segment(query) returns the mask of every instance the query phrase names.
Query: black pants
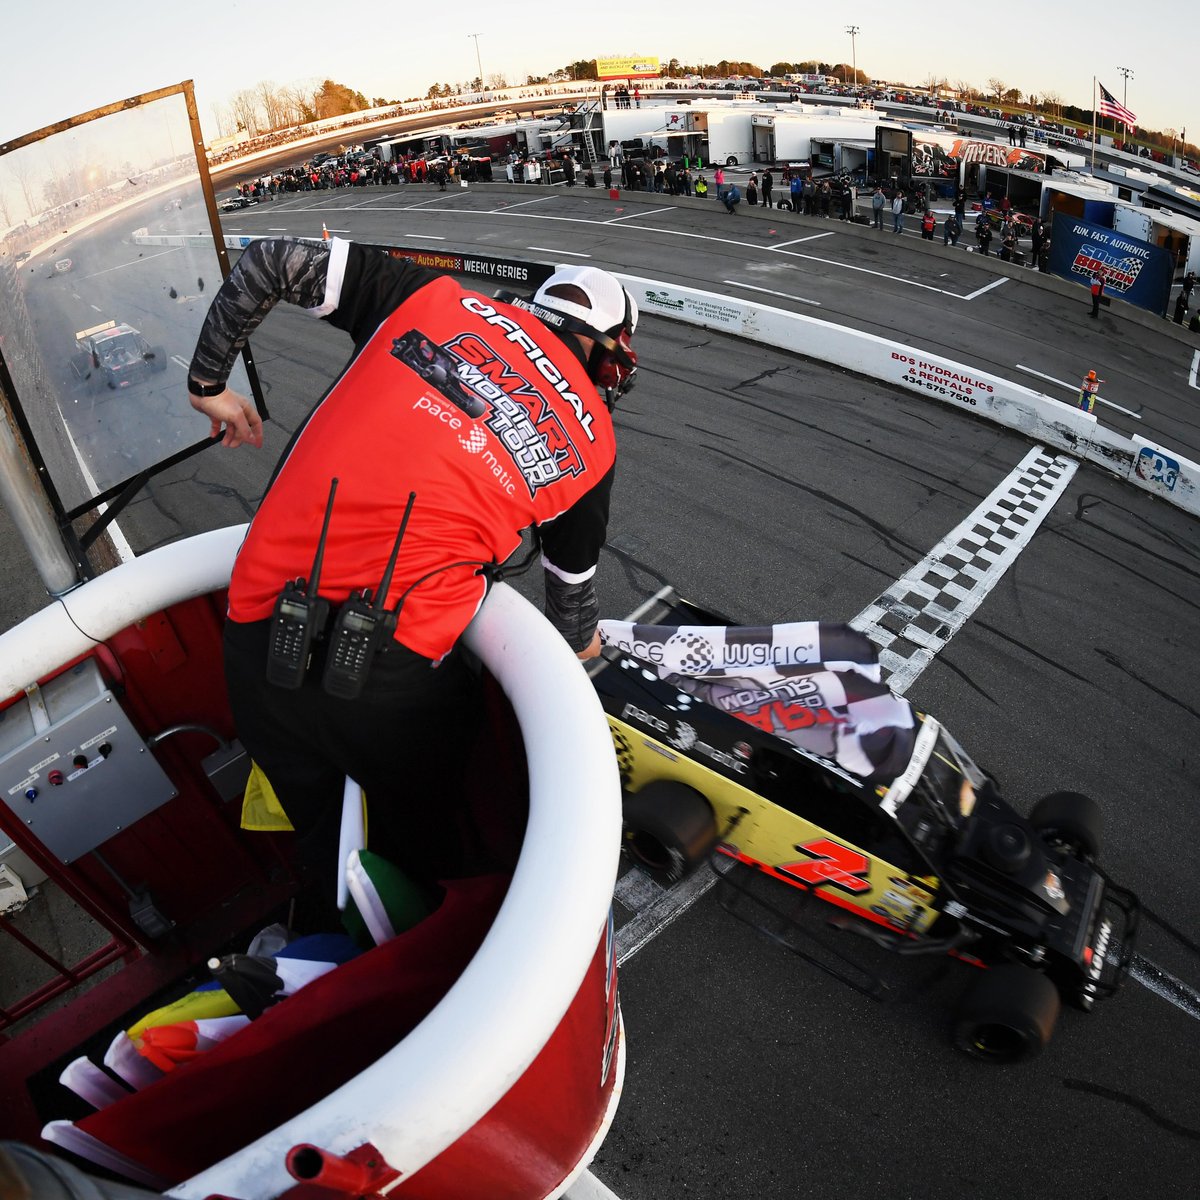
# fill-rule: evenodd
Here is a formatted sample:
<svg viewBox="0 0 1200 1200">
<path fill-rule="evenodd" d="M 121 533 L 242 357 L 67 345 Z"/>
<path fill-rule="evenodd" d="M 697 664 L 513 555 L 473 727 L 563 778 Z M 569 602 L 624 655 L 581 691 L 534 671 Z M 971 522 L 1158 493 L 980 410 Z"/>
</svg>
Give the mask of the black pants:
<svg viewBox="0 0 1200 1200">
<path fill-rule="evenodd" d="M 226 678 L 237 734 L 272 785 L 299 838 L 299 863 L 317 872 L 323 891 L 336 883 L 336 854 L 344 781 L 348 774 L 361 785 L 367 798 L 369 847 L 420 880 L 428 882 L 470 871 L 465 863 L 463 769 L 477 732 L 481 707 L 481 682 L 457 649 L 437 667 L 396 642 L 376 658 L 362 694 L 352 701 L 328 696 L 321 687 L 325 643 L 319 643 L 303 687 L 293 690 L 276 687 L 264 678 L 270 621 L 244 624 L 226 621 L 224 640 Z"/>
</svg>

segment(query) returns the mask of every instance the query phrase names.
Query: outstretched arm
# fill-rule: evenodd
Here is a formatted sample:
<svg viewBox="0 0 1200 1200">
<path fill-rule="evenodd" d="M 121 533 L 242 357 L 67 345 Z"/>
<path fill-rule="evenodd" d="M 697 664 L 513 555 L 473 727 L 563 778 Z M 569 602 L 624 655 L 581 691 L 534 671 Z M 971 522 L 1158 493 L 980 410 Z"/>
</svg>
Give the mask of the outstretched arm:
<svg viewBox="0 0 1200 1200">
<path fill-rule="evenodd" d="M 224 383 L 247 339 L 280 300 L 313 310 L 324 305 L 332 250 L 328 246 L 283 239 L 259 239 L 249 245 L 231 274 L 215 295 L 204 322 L 190 366 L 189 377 L 202 382 Z"/>
<path fill-rule="evenodd" d="M 262 443 L 262 421 L 250 399 L 223 387 L 244 344 L 277 302 L 283 300 L 317 312 L 327 303 L 326 293 L 332 254 L 328 246 L 281 239 L 263 239 L 252 242 L 211 302 L 188 372 L 191 406 L 211 419 L 213 437 L 224 427 L 223 444 L 231 448 L 246 443 L 259 447 Z"/>
</svg>

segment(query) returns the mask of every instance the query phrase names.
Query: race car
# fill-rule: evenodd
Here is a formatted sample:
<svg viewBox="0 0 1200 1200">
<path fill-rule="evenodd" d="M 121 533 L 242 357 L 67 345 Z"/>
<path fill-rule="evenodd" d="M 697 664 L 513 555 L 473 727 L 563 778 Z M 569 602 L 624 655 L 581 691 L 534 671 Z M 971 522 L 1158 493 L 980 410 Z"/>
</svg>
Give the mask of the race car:
<svg viewBox="0 0 1200 1200">
<path fill-rule="evenodd" d="M 252 206 L 258 202 L 238 192 L 220 201 L 218 206 L 221 212 L 235 212 Z"/>
<path fill-rule="evenodd" d="M 152 346 L 139 331 L 128 325 L 110 321 L 75 333 L 76 351 L 70 363 L 76 378 L 94 387 L 104 387 L 115 390 L 130 387 L 166 369 L 167 359 L 163 350 Z"/>
<path fill-rule="evenodd" d="M 777 916 L 783 911 L 769 896 L 791 888 L 835 906 L 829 923 L 904 956 L 948 953 L 980 968 L 954 1019 L 954 1043 L 986 1061 L 1013 1062 L 1039 1053 L 1051 1037 L 1063 1001 L 1085 1010 L 1117 989 L 1132 959 L 1139 908 L 1135 894 L 1113 883 L 1096 865 L 1101 835 L 1100 807 L 1081 793 L 1055 792 L 1040 799 L 1026 818 L 1002 798 L 998 787 L 938 721 L 889 693 L 882 681 L 858 685 L 874 668 L 805 658 L 798 646 L 820 642 L 826 659 L 865 658 L 866 638 L 846 626 L 783 626 L 744 630 L 664 589 L 628 622 L 600 622 L 605 650 L 589 671 L 607 715 L 622 777 L 625 851 L 653 877 L 670 884 L 709 860 L 724 887 Z M 820 953 L 796 952 L 866 993 L 879 996 L 878 980 L 830 944 L 825 930 L 809 936 Z M 787 648 L 777 687 L 763 671 L 772 649 Z"/>
</svg>

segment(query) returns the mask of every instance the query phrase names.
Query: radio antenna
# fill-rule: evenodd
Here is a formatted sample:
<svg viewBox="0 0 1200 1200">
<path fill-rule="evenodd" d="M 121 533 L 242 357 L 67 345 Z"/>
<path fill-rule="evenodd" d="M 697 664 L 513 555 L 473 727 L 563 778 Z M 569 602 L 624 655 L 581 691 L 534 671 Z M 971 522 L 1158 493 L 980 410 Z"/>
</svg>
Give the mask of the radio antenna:
<svg viewBox="0 0 1200 1200">
<path fill-rule="evenodd" d="M 375 603 L 380 607 L 386 606 L 387 594 L 391 582 L 401 546 L 415 502 L 416 492 L 411 490 L 392 550 L 390 558 L 387 564 L 375 598 Z"/>
<path fill-rule="evenodd" d="M 338 482 L 338 477 L 332 478 L 321 531 L 318 541 L 311 573 L 307 589 L 310 595 L 316 596 L 318 589 L 326 541 L 331 519 Z"/>
</svg>

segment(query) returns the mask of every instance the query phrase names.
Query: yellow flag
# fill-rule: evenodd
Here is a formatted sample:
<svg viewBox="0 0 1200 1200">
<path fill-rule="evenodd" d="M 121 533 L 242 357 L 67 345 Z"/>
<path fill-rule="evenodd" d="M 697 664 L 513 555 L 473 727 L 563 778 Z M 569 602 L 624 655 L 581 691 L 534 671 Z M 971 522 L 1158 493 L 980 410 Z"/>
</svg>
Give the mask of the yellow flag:
<svg viewBox="0 0 1200 1200">
<path fill-rule="evenodd" d="M 241 828 L 254 831 L 291 831 L 293 827 L 266 776 L 256 763 L 252 763 L 252 767 L 244 794 L 241 817 Z"/>
</svg>

